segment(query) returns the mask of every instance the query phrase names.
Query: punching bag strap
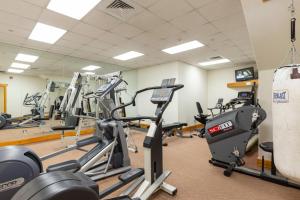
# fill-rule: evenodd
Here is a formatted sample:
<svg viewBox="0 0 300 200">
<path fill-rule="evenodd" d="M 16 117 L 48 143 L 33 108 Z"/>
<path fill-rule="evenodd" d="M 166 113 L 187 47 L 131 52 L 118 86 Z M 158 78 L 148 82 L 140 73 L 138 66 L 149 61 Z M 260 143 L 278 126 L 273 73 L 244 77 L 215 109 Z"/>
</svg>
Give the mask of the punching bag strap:
<svg viewBox="0 0 300 200">
<path fill-rule="evenodd" d="M 296 18 L 292 18 L 291 21 L 291 41 L 293 44 L 296 40 Z"/>
<path fill-rule="evenodd" d="M 298 68 L 293 68 L 292 72 L 291 76 L 290 74 L 291 79 L 300 79 L 300 74 L 298 70 Z"/>
</svg>

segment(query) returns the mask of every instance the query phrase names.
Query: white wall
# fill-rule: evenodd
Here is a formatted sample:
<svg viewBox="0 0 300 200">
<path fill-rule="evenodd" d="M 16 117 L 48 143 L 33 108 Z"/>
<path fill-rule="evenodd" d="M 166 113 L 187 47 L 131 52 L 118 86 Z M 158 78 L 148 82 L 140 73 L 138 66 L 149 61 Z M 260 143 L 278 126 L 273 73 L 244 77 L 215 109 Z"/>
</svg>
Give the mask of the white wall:
<svg viewBox="0 0 300 200">
<path fill-rule="evenodd" d="M 128 71 L 124 71 L 122 74 L 124 80 L 128 83 L 127 87 L 127 91 L 122 93 L 122 98 L 124 103 L 125 102 L 126 103 L 131 101 L 133 96 L 137 89 L 137 70 L 132 70 Z M 126 108 L 126 115 L 129 116 L 136 116 L 137 114 L 137 108 L 132 106 Z"/>
<path fill-rule="evenodd" d="M 235 82 L 235 70 L 237 70 L 238 69 L 242 67 L 231 67 L 232 68 L 217 69 L 208 71 L 208 100 L 207 98 L 208 106 L 209 108 L 213 107 L 216 105 L 218 98 L 223 98 L 225 103 L 229 101 L 229 100 L 237 97 L 237 93 L 241 90 L 245 90 L 245 89 L 246 88 L 240 89 L 236 89 L 228 88 L 226 83 Z M 250 87 L 246 89 L 246 90 L 250 90 L 251 88 Z M 242 69 L 243 68 L 248 67 L 243 65 Z"/>
<path fill-rule="evenodd" d="M 198 114 L 196 107 L 196 102 L 200 102 L 204 111 L 207 107 L 207 71 L 191 65 L 183 63 L 178 63 L 179 71 L 179 78 L 178 83 L 184 84 L 184 88 L 178 91 L 178 96 L 179 122 L 186 122 L 190 124 L 194 124 L 194 115 Z"/>
<path fill-rule="evenodd" d="M 186 122 L 190 124 L 194 124 L 194 117 L 197 113 L 197 111 L 195 103 L 198 101 L 202 103 L 205 110 L 207 106 L 207 71 L 194 66 L 179 62 L 174 62 L 165 64 L 128 71 L 123 72 L 123 78 L 129 83 L 128 88 L 128 93 L 134 94 L 136 90 L 154 86 L 159 86 L 163 79 L 176 78 L 176 84 L 185 84 L 184 88 L 176 92 L 171 103 L 168 107 L 164 114 L 164 119 L 165 123 L 170 123 L 179 121 L 182 122 Z M 125 110 L 129 113 L 141 115 L 148 115 L 153 116 L 156 108 L 156 106 L 150 102 L 152 91 L 146 93 L 138 96 L 136 110 L 131 109 Z"/>
</svg>

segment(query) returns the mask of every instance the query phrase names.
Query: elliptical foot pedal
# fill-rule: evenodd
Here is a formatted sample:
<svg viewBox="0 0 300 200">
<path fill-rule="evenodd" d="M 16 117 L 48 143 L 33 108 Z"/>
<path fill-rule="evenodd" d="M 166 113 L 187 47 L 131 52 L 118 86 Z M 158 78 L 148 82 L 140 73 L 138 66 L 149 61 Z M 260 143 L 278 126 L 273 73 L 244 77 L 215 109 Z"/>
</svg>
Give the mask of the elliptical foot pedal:
<svg viewBox="0 0 300 200">
<path fill-rule="evenodd" d="M 132 169 L 129 171 L 119 176 L 119 180 L 125 183 L 131 182 L 133 180 L 143 175 L 144 173 L 144 169 L 140 168 L 135 168 L 137 169 Z"/>
</svg>

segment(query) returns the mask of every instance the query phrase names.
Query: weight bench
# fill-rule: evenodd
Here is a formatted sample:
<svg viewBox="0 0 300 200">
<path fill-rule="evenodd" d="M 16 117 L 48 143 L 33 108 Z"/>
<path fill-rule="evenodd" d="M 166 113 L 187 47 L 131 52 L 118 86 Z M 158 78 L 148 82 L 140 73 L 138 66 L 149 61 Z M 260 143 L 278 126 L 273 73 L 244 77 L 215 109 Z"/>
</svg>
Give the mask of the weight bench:
<svg viewBox="0 0 300 200">
<path fill-rule="evenodd" d="M 76 128 L 76 126 L 55 126 L 50 128 L 54 131 L 62 131 L 62 135 L 64 136 L 65 131 L 71 130 L 75 130 Z"/>
<path fill-rule="evenodd" d="M 193 137 L 192 134 L 186 135 L 184 135 L 182 130 L 184 126 L 187 126 L 187 123 L 177 122 L 173 122 L 175 123 L 165 124 L 162 127 L 163 135 L 163 139 L 164 141 L 167 137 L 176 136 L 182 138 L 191 138 Z M 165 143 L 162 145 L 166 146 L 169 144 Z"/>
</svg>

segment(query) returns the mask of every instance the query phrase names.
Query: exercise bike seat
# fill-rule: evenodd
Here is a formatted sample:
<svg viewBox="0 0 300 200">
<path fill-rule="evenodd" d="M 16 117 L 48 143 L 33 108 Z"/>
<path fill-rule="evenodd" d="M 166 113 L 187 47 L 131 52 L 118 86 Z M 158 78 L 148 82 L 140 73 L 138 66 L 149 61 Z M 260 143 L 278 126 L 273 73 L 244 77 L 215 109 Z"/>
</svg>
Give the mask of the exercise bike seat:
<svg viewBox="0 0 300 200">
<path fill-rule="evenodd" d="M 76 160 L 70 160 L 68 161 L 67 161 L 60 163 L 52 165 L 49 166 L 46 171 L 48 172 L 61 171 L 76 171 L 80 169 L 81 167 L 80 163 Z"/>
<path fill-rule="evenodd" d="M 273 153 L 273 142 L 265 142 L 263 143 L 262 143 L 258 146 L 263 150 L 267 152 L 272 153 Z"/>
<path fill-rule="evenodd" d="M 51 130 L 58 131 L 73 130 L 75 130 L 76 127 L 74 126 L 55 126 L 50 128 L 53 129 Z"/>
</svg>

